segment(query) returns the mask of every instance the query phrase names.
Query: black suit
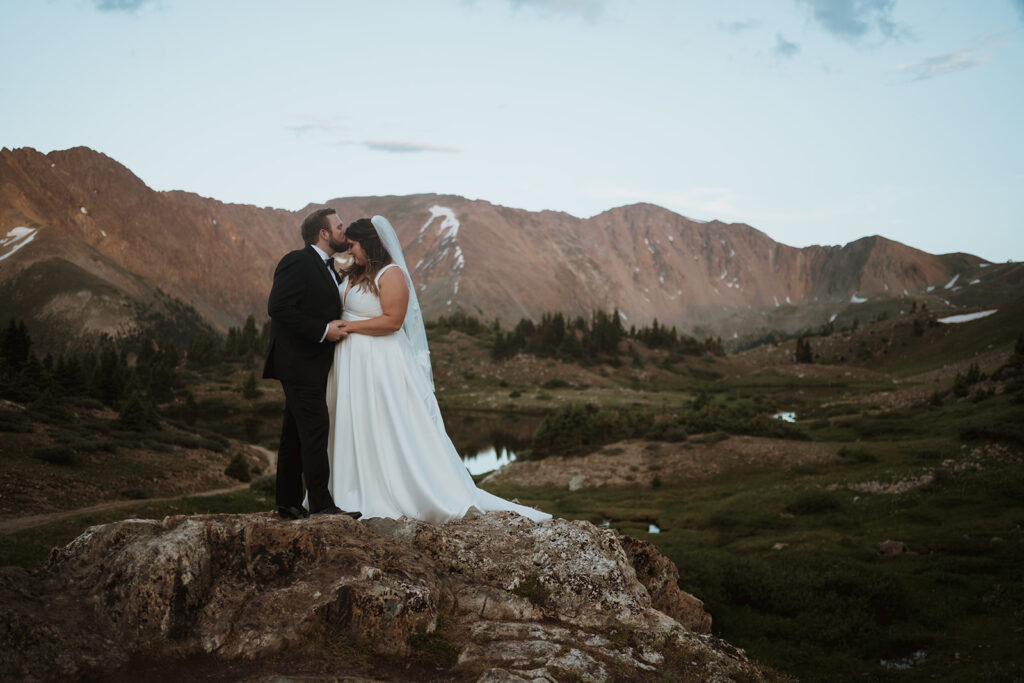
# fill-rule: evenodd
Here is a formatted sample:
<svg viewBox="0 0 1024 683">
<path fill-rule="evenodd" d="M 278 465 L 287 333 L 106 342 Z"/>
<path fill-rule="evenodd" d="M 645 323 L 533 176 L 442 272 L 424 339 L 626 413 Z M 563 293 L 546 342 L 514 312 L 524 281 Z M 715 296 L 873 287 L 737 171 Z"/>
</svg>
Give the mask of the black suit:
<svg viewBox="0 0 1024 683">
<path fill-rule="evenodd" d="M 334 505 L 328 486 L 330 470 L 327 453 L 330 424 L 326 399 L 326 382 L 333 358 L 335 342 L 322 341 L 329 322 L 340 318 L 342 310 L 336 282 L 316 250 L 307 245 L 304 249 L 291 252 L 282 258 L 276 268 L 268 305 L 268 313 L 271 319 L 270 343 L 262 377 L 279 379 L 284 390 L 286 403 L 277 463 L 276 505 L 283 507 L 302 506 L 302 480 L 304 476 L 309 499 L 309 512 L 316 512 Z"/>
</svg>

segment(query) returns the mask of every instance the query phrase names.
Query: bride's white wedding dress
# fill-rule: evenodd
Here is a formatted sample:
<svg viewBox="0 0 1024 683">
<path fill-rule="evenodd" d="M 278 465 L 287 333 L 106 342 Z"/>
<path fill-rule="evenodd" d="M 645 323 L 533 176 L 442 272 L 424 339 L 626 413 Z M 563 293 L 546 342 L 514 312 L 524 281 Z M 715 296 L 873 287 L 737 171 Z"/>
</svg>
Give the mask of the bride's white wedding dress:
<svg viewBox="0 0 1024 683">
<path fill-rule="evenodd" d="M 341 509 L 362 511 L 364 518 L 405 516 L 438 524 L 472 514 L 501 510 L 514 511 L 535 521 L 550 519 L 551 515 L 503 499 L 477 488 L 446 432 L 430 380 L 418 366 L 409 339 L 401 329 L 385 337 L 353 333 L 336 345 L 333 366 L 328 378 L 327 399 L 332 418 L 329 445 L 331 467 L 330 490 L 336 503 Z M 346 321 L 365 320 L 383 315 L 379 298 L 361 286 L 350 287 L 346 277 L 339 287 Z M 386 269 L 399 266 L 391 264 L 377 274 L 377 281 Z"/>
</svg>

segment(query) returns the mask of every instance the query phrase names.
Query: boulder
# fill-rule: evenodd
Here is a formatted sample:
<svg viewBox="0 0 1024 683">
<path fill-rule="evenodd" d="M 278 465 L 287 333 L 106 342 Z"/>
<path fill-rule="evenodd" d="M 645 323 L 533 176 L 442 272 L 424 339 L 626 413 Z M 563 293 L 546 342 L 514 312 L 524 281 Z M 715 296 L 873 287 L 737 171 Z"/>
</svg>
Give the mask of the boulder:
<svg viewBox="0 0 1024 683">
<path fill-rule="evenodd" d="M 171 672 L 245 680 L 324 676 L 380 680 L 442 679 L 482 681 L 551 680 L 659 680 L 670 674 L 684 680 L 763 680 L 764 674 L 743 652 L 709 635 L 710 619 L 699 600 L 678 589 L 678 569 L 652 545 L 582 521 L 557 519 L 538 524 L 512 513 L 493 513 L 439 525 L 409 520 L 372 519 L 358 522 L 341 515 L 287 522 L 267 514 L 175 516 L 159 520 L 129 520 L 93 527 L 62 549 L 55 549 L 43 568 L 31 572 L 13 567 L 0 570 L 0 679 L 158 678 Z"/>
<path fill-rule="evenodd" d="M 895 556 L 908 552 L 907 548 L 904 542 L 892 540 L 886 540 L 878 544 L 878 550 L 881 555 L 888 556 Z"/>
</svg>

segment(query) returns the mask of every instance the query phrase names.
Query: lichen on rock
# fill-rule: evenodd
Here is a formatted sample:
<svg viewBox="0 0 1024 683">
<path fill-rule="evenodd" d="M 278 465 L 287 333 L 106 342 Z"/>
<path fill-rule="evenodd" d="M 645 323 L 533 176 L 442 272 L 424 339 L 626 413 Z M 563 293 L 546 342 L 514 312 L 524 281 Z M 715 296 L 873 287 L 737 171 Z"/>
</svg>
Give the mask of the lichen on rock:
<svg viewBox="0 0 1024 683">
<path fill-rule="evenodd" d="M 538 524 L 512 513 L 492 513 L 438 525 L 410 520 L 373 519 L 357 522 L 343 516 L 284 522 L 269 514 L 176 516 L 158 520 L 128 520 L 91 528 L 64 548 L 54 550 L 44 568 L 31 572 L 11 567 L 0 570 L 0 639 L 3 651 L 0 678 L 80 678 L 203 657 L 203 665 L 247 677 L 254 671 L 285 676 L 317 675 L 321 672 L 407 681 L 417 671 L 452 680 L 655 680 L 667 672 L 704 680 L 728 680 L 736 674 L 760 680 L 764 673 L 738 650 L 709 635 L 710 619 L 699 600 L 678 589 L 678 570 L 650 544 L 586 522 L 557 519 Z"/>
</svg>

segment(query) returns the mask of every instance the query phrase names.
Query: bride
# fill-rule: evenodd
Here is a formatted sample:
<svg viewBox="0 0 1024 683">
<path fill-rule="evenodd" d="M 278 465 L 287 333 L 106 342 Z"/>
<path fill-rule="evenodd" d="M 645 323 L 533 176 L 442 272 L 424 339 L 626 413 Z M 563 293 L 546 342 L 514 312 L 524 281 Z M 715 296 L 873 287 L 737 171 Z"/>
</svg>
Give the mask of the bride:
<svg viewBox="0 0 1024 683">
<path fill-rule="evenodd" d="M 347 227 L 346 235 L 354 262 L 339 286 L 343 309 L 343 327 L 349 336 L 336 347 L 327 387 L 328 408 L 332 417 L 328 450 L 331 466 L 330 490 L 337 505 L 346 510 L 362 510 L 364 517 L 407 517 L 437 523 L 494 510 L 514 511 L 535 521 L 549 520 L 551 515 L 504 500 L 476 487 L 446 432 L 434 393 L 426 336 L 417 299 L 394 228 L 382 216 L 357 220 Z"/>
</svg>

